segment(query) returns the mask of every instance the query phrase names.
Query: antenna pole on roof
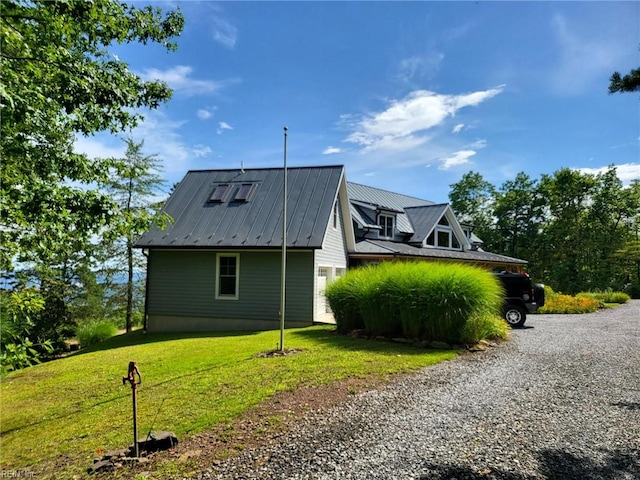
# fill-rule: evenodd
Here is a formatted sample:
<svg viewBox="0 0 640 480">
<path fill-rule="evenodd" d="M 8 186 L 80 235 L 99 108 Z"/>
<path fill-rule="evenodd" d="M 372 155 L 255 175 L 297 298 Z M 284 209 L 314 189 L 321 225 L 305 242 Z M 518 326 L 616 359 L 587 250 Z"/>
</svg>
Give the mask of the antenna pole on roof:
<svg viewBox="0 0 640 480">
<path fill-rule="evenodd" d="M 285 308 L 286 262 L 287 234 L 287 133 L 288 129 L 285 125 L 284 130 L 284 163 L 283 198 L 283 211 L 282 215 L 283 221 L 282 260 L 281 283 L 280 314 L 280 351 L 284 352 L 284 339 L 285 317 Z"/>
</svg>

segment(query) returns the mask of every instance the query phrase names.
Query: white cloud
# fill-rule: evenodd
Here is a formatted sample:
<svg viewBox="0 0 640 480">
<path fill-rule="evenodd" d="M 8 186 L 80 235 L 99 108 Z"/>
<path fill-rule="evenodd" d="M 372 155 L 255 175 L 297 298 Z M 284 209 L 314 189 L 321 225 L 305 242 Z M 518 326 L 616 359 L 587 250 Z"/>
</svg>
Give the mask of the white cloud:
<svg viewBox="0 0 640 480">
<path fill-rule="evenodd" d="M 322 151 L 323 155 L 327 155 L 336 154 L 341 152 L 341 149 L 336 147 L 328 146 L 323 152 Z"/>
<path fill-rule="evenodd" d="M 420 90 L 412 92 L 402 100 L 393 100 L 387 109 L 357 118 L 346 116 L 341 117 L 342 121 L 348 123 L 354 131 L 347 137 L 346 141 L 362 146 L 365 151 L 375 150 L 380 148 L 401 149 L 422 144 L 429 139 L 422 136 L 415 136 L 442 123 L 447 117 L 454 116 L 458 110 L 466 107 L 479 105 L 484 101 L 497 95 L 503 91 L 504 85 L 488 90 L 458 95 L 446 95 L 424 90 Z"/>
<path fill-rule="evenodd" d="M 86 154 L 90 159 L 101 158 L 123 158 L 126 152 L 126 146 L 124 142 L 117 138 L 109 135 L 99 135 L 91 137 L 77 136 L 74 143 L 74 152 Z"/>
<path fill-rule="evenodd" d="M 203 109 L 199 109 L 196 114 L 199 119 L 204 120 L 211 118 L 213 116 L 213 112 L 209 111 L 211 110 Z"/>
<path fill-rule="evenodd" d="M 399 78 L 405 82 L 409 82 L 415 79 L 430 79 L 434 77 L 438 71 L 441 62 L 444 58 L 444 54 L 438 52 L 434 52 L 424 56 L 415 56 L 407 58 L 401 60 L 399 66 Z"/>
<path fill-rule="evenodd" d="M 461 123 L 456 125 L 455 125 L 453 129 L 452 128 L 452 133 L 454 134 L 458 134 L 461 132 L 465 125 Z"/>
<path fill-rule="evenodd" d="M 189 168 L 188 164 L 193 155 L 190 146 L 185 143 L 179 131 L 186 122 L 182 121 L 171 120 L 166 114 L 160 111 L 153 111 L 145 114 L 145 120 L 138 125 L 132 132 L 131 135 L 135 140 L 140 139 L 144 139 L 144 150 L 150 154 L 158 154 L 158 156 L 163 162 L 165 172 L 170 173 L 178 172 L 183 173 Z"/>
<path fill-rule="evenodd" d="M 213 39 L 220 44 L 231 49 L 236 45 L 238 31 L 236 27 L 226 20 L 218 16 L 216 16 L 211 19 L 211 24 Z"/>
<path fill-rule="evenodd" d="M 143 79 L 148 81 L 159 80 L 164 81 L 171 88 L 177 92 L 190 96 L 204 94 L 214 94 L 228 83 L 228 81 L 223 81 L 203 80 L 191 78 L 193 67 L 181 65 L 164 70 L 154 68 L 150 68 L 139 74 Z"/>
<path fill-rule="evenodd" d="M 213 151 L 210 147 L 205 145 L 197 144 L 191 149 L 192 153 L 196 158 L 200 158 L 205 157 L 213 153 Z"/>
<path fill-rule="evenodd" d="M 476 139 L 476 140 L 467 146 L 467 148 L 474 149 L 476 150 L 479 149 L 485 148 L 487 145 L 487 141 L 484 139 Z"/>
<path fill-rule="evenodd" d="M 224 122 L 219 122 L 219 126 L 217 132 L 218 134 L 222 134 L 225 130 L 233 130 L 233 127 L 228 124 L 229 123 L 222 121 Z"/>
<path fill-rule="evenodd" d="M 472 150 L 463 150 L 461 151 L 455 152 L 449 157 L 440 159 L 441 164 L 438 168 L 441 170 L 447 170 L 453 167 L 462 165 L 470 163 L 470 158 L 476 154 L 476 152 Z"/>
<path fill-rule="evenodd" d="M 630 184 L 632 180 L 640 180 L 640 163 L 625 163 L 627 164 L 615 165 L 617 175 L 624 185 L 626 186 Z M 609 166 L 602 166 L 604 167 L 592 168 L 577 168 L 574 169 L 583 173 L 596 175 L 604 173 L 609 169 Z"/>
</svg>

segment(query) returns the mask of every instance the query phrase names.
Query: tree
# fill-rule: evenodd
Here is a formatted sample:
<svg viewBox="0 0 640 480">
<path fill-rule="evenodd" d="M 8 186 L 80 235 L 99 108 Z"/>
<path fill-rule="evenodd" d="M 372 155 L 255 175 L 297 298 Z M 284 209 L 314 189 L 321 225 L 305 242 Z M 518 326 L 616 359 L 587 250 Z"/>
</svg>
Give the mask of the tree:
<svg viewBox="0 0 640 480">
<path fill-rule="evenodd" d="M 588 234 L 590 228 L 588 220 L 589 208 L 597 183 L 594 176 L 567 168 L 563 168 L 552 175 L 542 175 L 540 186 L 550 217 L 543 229 L 541 247 L 539 255 L 546 276 L 559 291 L 574 294 L 594 287 L 591 272 L 586 267 L 590 244 Z"/>
<path fill-rule="evenodd" d="M 610 78 L 609 93 L 611 94 L 619 92 L 622 93 L 640 91 L 640 68 L 636 69 L 632 69 L 629 74 L 623 76 L 618 72 L 613 73 Z"/>
<path fill-rule="evenodd" d="M 462 179 L 454 184 L 450 185 L 451 189 L 449 196 L 452 208 L 461 221 L 473 225 L 474 231 L 488 246 L 492 245 L 495 231 L 493 227 L 493 217 L 492 213 L 495 194 L 495 187 L 484 179 L 480 173 L 471 171 L 463 175 Z"/>
<path fill-rule="evenodd" d="M 130 71 L 127 64 L 109 52 L 108 47 L 116 43 L 159 43 L 169 50 L 177 48 L 170 40 L 182 31 L 184 20 L 179 10 L 163 15 L 160 9 L 148 6 L 140 8 L 113 0 L 3 0 L 0 12 L 0 30 L 2 49 L 0 53 L 1 149 L 3 167 L 0 171 L 0 269 L 11 271 L 16 261 L 32 261 L 46 263 L 51 256 L 85 241 L 112 220 L 114 211 L 112 201 L 93 187 L 105 178 L 109 162 L 89 160 L 86 156 L 72 151 L 76 134 L 90 135 L 102 131 L 115 132 L 133 127 L 142 117 L 140 107 L 156 108 L 171 97 L 171 90 L 161 81 L 146 82 Z"/>
<path fill-rule="evenodd" d="M 136 269 L 144 268 L 145 263 L 139 251 L 134 251 L 133 247 L 136 239 L 154 224 L 162 228 L 172 219 L 166 214 L 158 212 L 156 199 L 164 182 L 158 173 L 162 167 L 156 155 L 144 156 L 142 152 L 144 142 L 136 143 L 129 137 L 126 141 L 127 147 L 125 157 L 117 163 L 106 183 L 106 190 L 118 206 L 117 220 L 104 236 L 111 241 L 110 246 L 113 253 L 111 273 L 125 272 L 127 276 L 125 287 L 126 306 L 125 323 L 127 332 L 131 331 L 134 294 L 134 274 Z M 121 257 L 125 262 L 120 262 Z"/>
<path fill-rule="evenodd" d="M 494 211 L 496 235 L 501 241 L 501 248 L 495 253 L 501 253 L 509 256 L 531 260 L 535 253 L 535 247 L 538 241 L 539 231 L 544 220 L 544 201 L 540 193 L 537 180 L 533 180 L 524 172 L 519 172 L 514 180 L 505 181 L 496 195 Z"/>
</svg>

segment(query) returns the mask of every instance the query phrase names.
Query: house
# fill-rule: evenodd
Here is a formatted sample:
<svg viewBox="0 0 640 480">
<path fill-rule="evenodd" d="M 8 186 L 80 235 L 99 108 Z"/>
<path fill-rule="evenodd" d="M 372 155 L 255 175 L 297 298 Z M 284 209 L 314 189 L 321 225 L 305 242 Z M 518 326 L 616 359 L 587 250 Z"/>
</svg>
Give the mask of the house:
<svg viewBox="0 0 640 480">
<path fill-rule="evenodd" d="M 353 220 L 355 239 L 355 249 L 349 252 L 349 266 L 355 267 L 363 264 L 391 259 L 450 261 L 470 263 L 491 269 L 517 270 L 526 265 L 527 261 L 487 252 L 481 250 L 482 240 L 473 234 L 471 226 L 459 222 L 449 204 L 439 204 L 401 194 L 349 182 L 347 186 L 350 203 L 350 212 Z"/>
<path fill-rule="evenodd" d="M 284 172 L 282 168 L 189 171 L 165 204 L 164 211 L 175 220 L 164 230 L 153 228 L 142 236 L 135 245 L 148 256 L 145 327 L 150 331 L 263 330 L 279 328 Z M 484 252 L 468 226 L 459 223 L 449 205 L 439 204 L 346 181 L 344 166 L 288 168 L 286 304 L 286 327 L 307 326 L 315 322 L 332 322 L 333 318 L 323 294 L 327 282 L 344 274 L 349 267 L 392 259 L 410 259 L 470 262 L 489 267 L 518 268 L 526 261 Z"/>
</svg>

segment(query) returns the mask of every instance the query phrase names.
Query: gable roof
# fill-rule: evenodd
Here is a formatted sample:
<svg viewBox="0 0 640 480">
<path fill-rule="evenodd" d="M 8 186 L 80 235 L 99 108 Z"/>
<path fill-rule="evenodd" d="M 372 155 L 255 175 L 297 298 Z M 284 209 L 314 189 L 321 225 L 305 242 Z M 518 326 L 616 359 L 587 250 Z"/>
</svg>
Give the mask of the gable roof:
<svg viewBox="0 0 640 480">
<path fill-rule="evenodd" d="M 164 231 L 154 227 L 137 241 L 136 247 L 143 248 L 157 247 L 172 248 L 282 247 L 282 203 L 284 176 L 283 168 L 189 171 L 168 200 L 163 210 L 175 220 Z M 287 246 L 293 248 L 321 248 L 340 183 L 344 177 L 344 168 L 340 166 L 288 168 Z M 238 198 L 238 190 L 244 185 L 252 184 L 253 188 L 244 188 L 247 198 Z M 229 185 L 228 190 L 222 196 L 216 186 Z"/>
<path fill-rule="evenodd" d="M 425 241 L 427 237 L 447 210 L 448 204 L 435 204 L 433 205 L 414 207 L 407 207 L 405 211 L 414 228 L 414 235 L 411 237 L 410 242 L 421 243 Z"/>
<path fill-rule="evenodd" d="M 434 202 L 427 201 L 422 199 L 380 189 L 350 182 L 346 182 L 350 201 L 351 214 L 355 221 L 364 227 L 373 228 L 378 228 L 376 217 L 377 213 L 391 212 L 396 214 L 396 227 L 399 232 L 409 234 L 415 234 L 414 229 L 409 218 L 405 212 L 405 208 L 412 207 L 434 205 Z"/>
</svg>

